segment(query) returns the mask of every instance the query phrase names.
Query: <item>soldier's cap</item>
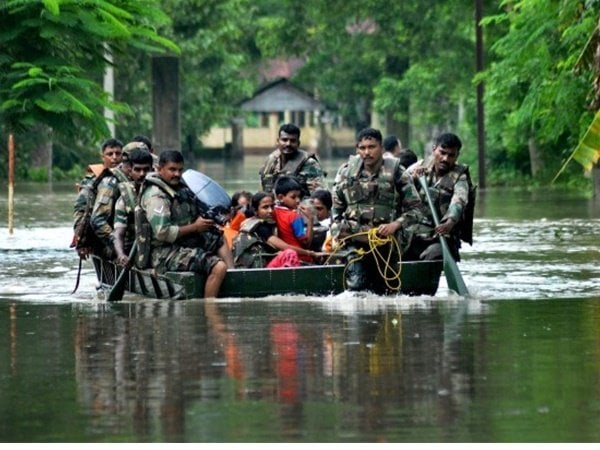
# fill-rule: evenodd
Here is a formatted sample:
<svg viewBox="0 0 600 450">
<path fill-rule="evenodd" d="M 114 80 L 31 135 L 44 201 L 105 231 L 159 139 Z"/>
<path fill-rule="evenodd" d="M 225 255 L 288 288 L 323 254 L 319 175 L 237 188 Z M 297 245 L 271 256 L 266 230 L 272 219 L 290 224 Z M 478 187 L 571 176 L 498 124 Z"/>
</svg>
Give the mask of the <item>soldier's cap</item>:
<svg viewBox="0 0 600 450">
<path fill-rule="evenodd" d="M 134 141 L 129 143 L 123 147 L 123 152 L 128 154 L 132 152 L 133 150 L 137 149 L 144 150 L 150 152 L 150 149 L 142 142 Z"/>
</svg>

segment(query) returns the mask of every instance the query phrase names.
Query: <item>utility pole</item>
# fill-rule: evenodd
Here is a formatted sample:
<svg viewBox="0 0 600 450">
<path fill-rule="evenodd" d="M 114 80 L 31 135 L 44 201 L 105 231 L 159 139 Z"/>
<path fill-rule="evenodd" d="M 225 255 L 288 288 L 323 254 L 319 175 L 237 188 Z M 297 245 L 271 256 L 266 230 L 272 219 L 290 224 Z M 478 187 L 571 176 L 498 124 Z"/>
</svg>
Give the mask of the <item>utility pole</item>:
<svg viewBox="0 0 600 450">
<path fill-rule="evenodd" d="M 478 187 L 484 189 L 486 185 L 485 150 L 485 127 L 484 104 L 484 84 L 482 80 L 477 83 L 477 98 L 476 102 L 477 106 L 477 136 L 478 158 Z M 480 73 L 484 70 L 483 51 L 483 33 L 481 23 L 483 13 L 482 0 L 474 0 L 475 4 L 475 19 L 476 41 L 476 73 Z"/>
</svg>

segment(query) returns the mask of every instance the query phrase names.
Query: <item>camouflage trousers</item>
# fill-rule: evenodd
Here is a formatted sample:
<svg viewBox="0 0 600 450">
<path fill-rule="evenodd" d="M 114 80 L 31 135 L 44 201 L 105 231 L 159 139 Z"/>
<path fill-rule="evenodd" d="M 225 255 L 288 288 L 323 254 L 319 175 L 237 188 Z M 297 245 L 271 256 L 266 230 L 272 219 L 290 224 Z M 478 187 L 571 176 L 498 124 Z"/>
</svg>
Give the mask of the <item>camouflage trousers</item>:
<svg viewBox="0 0 600 450">
<path fill-rule="evenodd" d="M 206 232 L 201 234 L 201 240 L 200 245 L 193 247 L 185 247 L 176 243 L 171 246 L 165 246 L 156 248 L 152 250 L 152 266 L 160 273 L 172 271 L 192 271 L 201 274 L 208 275 L 216 264 L 223 259 L 216 255 L 218 250 L 225 242 L 223 236 L 219 234 Z"/>
</svg>

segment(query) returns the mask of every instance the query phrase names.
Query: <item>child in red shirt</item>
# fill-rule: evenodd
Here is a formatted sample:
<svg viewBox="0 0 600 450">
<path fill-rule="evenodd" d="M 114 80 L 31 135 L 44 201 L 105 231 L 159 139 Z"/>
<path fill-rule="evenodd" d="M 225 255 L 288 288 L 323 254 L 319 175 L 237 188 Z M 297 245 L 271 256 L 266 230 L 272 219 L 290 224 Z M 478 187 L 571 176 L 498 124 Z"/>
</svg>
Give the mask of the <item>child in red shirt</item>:
<svg viewBox="0 0 600 450">
<path fill-rule="evenodd" d="M 290 245 L 307 249 L 309 248 L 312 241 L 313 231 L 313 218 L 311 214 L 300 207 L 299 206 L 302 195 L 302 187 L 298 181 L 291 177 L 281 177 L 277 182 L 275 186 L 275 191 L 277 203 L 274 209 L 273 214 L 276 224 L 279 238 Z M 298 255 L 303 262 L 313 263 L 313 257 L 306 255 Z"/>
</svg>

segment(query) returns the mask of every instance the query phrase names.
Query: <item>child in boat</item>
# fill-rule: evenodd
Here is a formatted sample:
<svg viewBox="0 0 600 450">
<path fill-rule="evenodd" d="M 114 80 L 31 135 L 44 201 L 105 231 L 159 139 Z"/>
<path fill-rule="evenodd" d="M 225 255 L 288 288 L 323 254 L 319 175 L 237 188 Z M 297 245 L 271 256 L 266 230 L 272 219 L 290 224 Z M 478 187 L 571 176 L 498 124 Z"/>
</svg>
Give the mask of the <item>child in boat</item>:
<svg viewBox="0 0 600 450">
<path fill-rule="evenodd" d="M 275 185 L 276 204 L 273 211 L 273 216 L 277 225 L 278 236 L 285 242 L 291 246 L 306 249 L 310 249 L 313 236 L 313 225 L 314 217 L 312 211 L 305 205 L 300 205 L 302 197 L 302 187 L 298 181 L 292 177 L 285 176 L 279 178 Z M 305 262 L 310 264 L 314 262 L 313 258 L 304 254 L 300 254 L 300 259 Z"/>
<path fill-rule="evenodd" d="M 224 236 L 229 248 L 232 249 L 234 238 L 239 232 L 242 222 L 252 214 L 250 214 L 252 195 L 249 191 L 238 191 L 233 194 L 232 198 L 230 214 L 231 218 L 223 228 Z"/>
<path fill-rule="evenodd" d="M 298 254 L 308 257 L 319 255 L 311 250 L 293 246 L 285 242 L 277 236 L 277 228 L 273 216 L 274 202 L 274 194 L 265 192 L 258 192 L 252 198 L 251 204 L 254 216 L 247 219 L 242 223 L 239 234 L 233 240 L 233 251 L 234 263 L 236 267 L 245 267 L 249 268 L 300 265 Z"/>
</svg>

